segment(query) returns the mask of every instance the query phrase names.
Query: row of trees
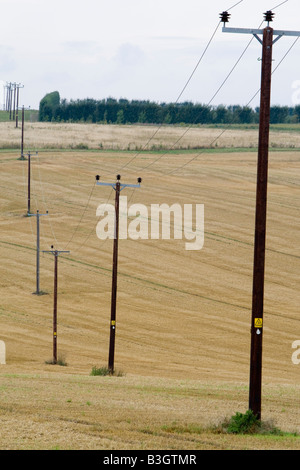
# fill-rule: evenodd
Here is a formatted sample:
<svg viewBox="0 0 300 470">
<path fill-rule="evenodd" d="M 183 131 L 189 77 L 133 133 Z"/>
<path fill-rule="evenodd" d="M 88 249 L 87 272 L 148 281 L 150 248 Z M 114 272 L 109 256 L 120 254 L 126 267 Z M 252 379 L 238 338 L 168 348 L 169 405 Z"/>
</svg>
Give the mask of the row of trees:
<svg viewBox="0 0 300 470">
<path fill-rule="evenodd" d="M 259 108 L 254 109 L 244 106 L 225 106 L 221 105 L 214 107 L 190 102 L 178 103 L 159 103 L 148 101 L 142 101 L 110 98 L 101 100 L 88 99 L 67 101 L 66 99 L 60 99 L 60 94 L 56 91 L 46 95 L 40 102 L 39 121 L 70 122 L 80 122 L 126 124 L 142 123 L 155 124 L 228 124 L 250 124 L 259 122 Z M 291 107 L 285 106 L 271 106 L 271 124 L 300 122 L 300 106 Z"/>
</svg>

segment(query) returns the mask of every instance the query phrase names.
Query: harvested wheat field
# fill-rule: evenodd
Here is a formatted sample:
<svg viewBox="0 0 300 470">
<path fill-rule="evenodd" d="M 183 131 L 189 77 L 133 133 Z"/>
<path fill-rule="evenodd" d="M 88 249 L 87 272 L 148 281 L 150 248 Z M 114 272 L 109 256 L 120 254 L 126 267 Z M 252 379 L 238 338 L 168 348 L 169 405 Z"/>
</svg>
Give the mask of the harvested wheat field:
<svg viewBox="0 0 300 470">
<path fill-rule="evenodd" d="M 300 365 L 292 362 L 293 342 L 300 339 L 299 294 L 300 269 L 299 228 L 300 189 L 299 184 L 300 157 L 297 151 L 270 152 L 265 290 L 262 410 L 262 420 L 271 422 L 286 434 L 278 436 L 232 436 L 217 431 L 220 423 L 237 412 L 246 412 L 248 405 L 248 394 L 256 174 L 257 152 L 182 152 L 157 153 L 93 150 L 51 151 L 46 149 L 31 157 L 31 212 L 50 213 L 40 218 L 41 250 L 57 249 L 71 251 L 58 256 L 58 355 L 65 365 L 47 364 L 52 357 L 53 278 L 54 256 L 43 252 L 40 259 L 40 287 L 45 295 L 35 296 L 36 256 L 36 217 L 27 217 L 27 161 L 20 161 L 18 150 L 3 150 L 0 154 L 1 252 L 0 303 L 1 339 L 6 345 L 6 365 L 0 365 L 1 419 L 0 449 L 94 449 L 117 450 L 168 449 L 172 450 L 241 449 L 300 449 Z M 139 203 L 148 208 L 153 204 L 205 204 L 205 241 L 201 251 L 185 250 L 185 239 L 124 239 L 119 242 L 118 286 L 115 366 L 120 376 L 90 376 L 92 368 L 106 366 L 108 355 L 113 240 L 99 240 L 96 234 L 97 208 L 101 203 L 114 203 L 114 191 L 109 187 L 95 185 L 95 174 L 101 175 L 101 181 L 113 182 L 117 173 L 121 173 L 123 183 L 135 183 L 138 176 L 144 178 L 139 189 L 125 188 L 121 196 L 128 196 L 128 206 Z"/>
<path fill-rule="evenodd" d="M 24 149 L 33 151 L 39 149 L 66 149 L 127 150 L 131 151 L 150 150 L 173 149 L 230 148 L 257 148 L 258 132 L 254 125 L 244 128 L 229 126 L 222 128 L 215 128 L 207 126 L 188 126 L 124 125 L 67 123 L 29 122 L 25 120 L 23 137 L 24 143 Z M 299 126 L 295 124 L 275 125 L 271 127 L 270 138 L 270 148 L 295 149 L 300 149 L 300 141 Z M 5 149 L 21 147 L 21 123 L 17 129 L 13 122 L 0 122 L 0 148 Z"/>
</svg>

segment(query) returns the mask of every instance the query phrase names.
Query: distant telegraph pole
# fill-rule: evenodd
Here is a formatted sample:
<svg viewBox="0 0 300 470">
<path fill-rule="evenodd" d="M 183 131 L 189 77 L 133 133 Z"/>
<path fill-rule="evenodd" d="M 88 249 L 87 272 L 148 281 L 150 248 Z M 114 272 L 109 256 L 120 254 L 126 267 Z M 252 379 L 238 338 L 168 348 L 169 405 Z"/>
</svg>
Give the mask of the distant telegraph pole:
<svg viewBox="0 0 300 470">
<path fill-rule="evenodd" d="M 13 83 L 13 120 L 15 119 L 15 115 L 16 99 L 16 83 Z"/>
<path fill-rule="evenodd" d="M 31 194 L 31 155 L 29 151 L 28 156 L 28 182 L 27 207 L 27 214 L 29 217 L 30 212 Z"/>
<path fill-rule="evenodd" d="M 36 229 L 37 235 L 37 240 L 36 245 L 37 243 L 36 252 L 36 292 L 33 293 L 37 295 L 42 295 L 43 291 L 40 291 L 40 220 L 39 220 L 41 216 L 45 216 L 48 215 L 48 211 L 44 214 L 39 213 L 38 209 L 36 214 L 27 214 L 30 216 L 35 216 L 37 221 L 37 231 Z"/>
<path fill-rule="evenodd" d="M 269 144 L 270 110 L 271 92 L 272 58 L 272 54 L 273 44 L 279 40 L 282 36 L 300 36 L 300 32 L 292 31 L 273 30 L 268 24 L 273 21 L 274 13 L 268 11 L 264 14 L 264 18 L 268 25 L 263 30 L 257 29 L 229 28 L 225 26 L 231 16 L 228 12 L 224 12 L 220 15 L 222 23 L 224 23 L 223 32 L 232 33 L 252 34 L 262 45 L 261 93 L 260 102 L 260 112 L 257 181 L 254 256 L 252 306 L 251 337 L 250 372 L 249 403 L 249 409 L 253 411 L 257 418 L 261 420 L 261 397 L 262 375 L 262 353 L 264 286 L 266 231 L 267 201 L 268 162 Z M 263 34 L 263 40 L 258 36 Z M 273 40 L 274 35 L 278 36 Z"/>
<path fill-rule="evenodd" d="M 21 160 L 25 160 L 24 155 L 24 130 L 25 118 L 25 114 L 24 105 L 22 108 L 22 118 L 21 135 L 21 155 L 19 159 Z"/>
<path fill-rule="evenodd" d="M 69 253 L 69 251 L 63 251 L 53 250 L 53 246 L 51 246 L 51 250 L 47 251 L 42 251 L 45 253 L 52 253 L 54 256 L 55 263 L 54 264 L 54 294 L 53 315 L 53 364 L 57 364 L 57 293 L 58 271 L 58 256 L 63 253 Z"/>
<path fill-rule="evenodd" d="M 27 187 L 28 185 L 27 198 L 27 216 L 30 216 L 31 196 L 31 152 L 28 152 L 27 157 L 28 155 L 28 182 Z M 36 151 L 35 155 L 39 154 Z M 24 158 L 22 158 L 22 160 L 27 160 Z"/>
<path fill-rule="evenodd" d="M 9 119 L 12 120 L 16 119 L 16 127 L 18 127 L 18 114 L 19 94 L 19 90 L 20 88 L 24 88 L 24 86 L 19 83 L 13 82 L 6 82 L 6 85 L 3 87 L 7 90 L 6 91 L 4 98 L 5 103 L 4 101 L 3 109 L 8 112 L 9 112 Z"/>
<path fill-rule="evenodd" d="M 12 101 L 13 85 L 14 84 L 10 83 L 9 92 L 9 118 L 11 121 L 12 113 Z"/>
<path fill-rule="evenodd" d="M 16 128 L 18 128 L 18 123 L 19 117 L 18 113 L 19 109 L 19 92 L 20 88 L 23 88 L 24 86 L 25 85 L 18 84 L 16 85 L 17 89 L 16 106 Z"/>
<path fill-rule="evenodd" d="M 6 90 L 5 108 L 5 111 L 9 111 L 10 107 L 10 95 L 11 83 L 9 83 L 7 82 L 5 86 Z"/>
<path fill-rule="evenodd" d="M 19 156 L 18 160 L 26 160 L 26 158 L 24 156 L 24 126 L 25 116 L 24 105 L 22 108 L 22 117 L 21 134 L 21 149 L 20 154 L 21 152 L 20 158 Z"/>
<path fill-rule="evenodd" d="M 118 259 L 118 251 L 119 229 L 119 202 L 120 192 L 126 187 L 131 187 L 135 188 L 140 187 L 142 179 L 140 178 L 137 179 L 138 184 L 120 184 L 121 175 L 117 175 L 116 179 L 116 183 L 105 183 L 100 182 L 100 177 L 98 174 L 96 177 L 97 185 L 107 186 L 111 186 L 115 191 L 115 220 L 114 237 L 113 258 L 112 281 L 111 304 L 110 334 L 108 368 L 111 374 L 115 373 L 114 372 L 114 362 L 115 344 L 116 322 L 116 312 L 117 290 L 117 281 Z"/>
</svg>

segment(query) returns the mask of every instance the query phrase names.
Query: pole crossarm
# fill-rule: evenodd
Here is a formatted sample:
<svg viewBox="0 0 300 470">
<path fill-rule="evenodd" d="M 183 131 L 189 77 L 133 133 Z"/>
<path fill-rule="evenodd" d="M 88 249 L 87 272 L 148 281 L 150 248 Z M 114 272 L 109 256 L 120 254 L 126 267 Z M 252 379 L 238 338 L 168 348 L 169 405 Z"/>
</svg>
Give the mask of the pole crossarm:
<svg viewBox="0 0 300 470">
<path fill-rule="evenodd" d="M 226 33 L 245 34 L 251 34 L 262 44 L 264 43 L 263 42 L 259 35 L 263 35 L 264 29 L 239 28 L 233 28 L 224 26 L 221 31 Z M 300 31 L 293 31 L 277 30 L 273 30 L 273 36 L 277 36 L 272 42 L 272 44 L 274 44 L 280 39 L 284 36 L 300 37 Z"/>
<path fill-rule="evenodd" d="M 127 187 L 135 188 L 139 188 L 141 185 L 141 178 L 140 181 L 136 184 L 125 184 L 119 183 L 120 189 L 119 187 L 120 191 L 121 191 Z M 117 183 L 109 183 L 97 181 L 96 184 L 100 186 L 109 186 L 113 188 L 115 191 L 117 187 L 116 184 Z"/>
<path fill-rule="evenodd" d="M 32 152 L 33 151 L 29 151 L 25 154 L 28 156 L 32 156 L 36 155 L 37 156 L 38 155 L 38 151 Z"/>
<path fill-rule="evenodd" d="M 47 210 L 45 214 L 39 213 L 39 211 L 37 211 L 37 214 L 30 213 L 26 215 L 30 216 L 34 216 L 32 217 L 36 216 L 36 217 L 49 215 Z"/>
<path fill-rule="evenodd" d="M 260 39 L 259 35 L 263 35 L 264 29 L 238 28 L 222 27 L 222 32 L 228 33 L 247 34 L 252 34 L 262 45 L 263 43 L 264 42 Z M 273 30 L 273 35 L 277 37 L 273 40 L 272 44 L 274 44 L 280 39 L 284 36 L 287 36 L 300 37 L 300 31 L 291 31 L 277 30 Z"/>
<path fill-rule="evenodd" d="M 43 253 L 51 253 L 56 256 L 61 254 L 62 253 L 70 253 L 70 251 L 66 251 L 62 250 L 61 251 L 57 250 L 42 250 Z"/>
<path fill-rule="evenodd" d="M 129 187 L 134 188 L 138 188 L 140 187 L 140 183 L 138 184 L 120 184 L 120 190 L 121 192 L 124 188 Z"/>
<path fill-rule="evenodd" d="M 262 35 L 264 31 L 264 29 L 259 29 L 243 28 L 239 28 L 223 27 L 221 32 L 232 33 L 245 34 Z M 285 36 L 300 36 L 300 31 L 291 31 L 277 30 L 273 30 L 273 34 L 280 37 Z"/>
</svg>

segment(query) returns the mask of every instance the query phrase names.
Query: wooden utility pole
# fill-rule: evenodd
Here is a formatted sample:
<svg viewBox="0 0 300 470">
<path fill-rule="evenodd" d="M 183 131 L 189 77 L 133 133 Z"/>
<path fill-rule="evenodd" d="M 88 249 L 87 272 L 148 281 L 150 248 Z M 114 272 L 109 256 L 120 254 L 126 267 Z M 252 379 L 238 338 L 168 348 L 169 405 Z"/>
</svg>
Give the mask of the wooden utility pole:
<svg viewBox="0 0 300 470">
<path fill-rule="evenodd" d="M 116 183 L 104 183 L 100 182 L 100 177 L 98 174 L 96 177 L 97 185 L 110 186 L 115 190 L 115 213 L 114 236 L 113 258 L 112 277 L 111 305 L 110 330 L 109 352 L 108 365 L 108 369 L 111 375 L 114 373 L 115 340 L 116 330 L 116 314 L 117 292 L 117 283 L 118 261 L 118 252 L 119 230 L 119 204 L 120 192 L 126 187 L 131 187 L 135 188 L 139 187 L 142 180 L 141 178 L 138 178 L 138 184 L 120 184 L 121 175 L 117 175 L 116 179 Z"/>
<path fill-rule="evenodd" d="M 25 116 L 24 107 L 23 105 L 22 110 L 22 122 L 21 139 L 21 155 L 20 159 L 23 160 L 25 160 L 24 155 L 24 123 L 25 119 L 24 114 Z"/>
<path fill-rule="evenodd" d="M 29 217 L 30 213 L 31 193 L 31 155 L 29 151 L 28 156 L 28 180 L 27 203 L 27 214 Z"/>
<path fill-rule="evenodd" d="M 13 116 L 12 114 L 13 120 L 15 120 L 15 114 L 16 98 L 16 83 L 13 83 Z"/>
<path fill-rule="evenodd" d="M 10 88 L 11 84 L 7 82 L 5 86 L 6 90 L 5 108 L 5 111 L 9 111 L 9 102 L 10 92 Z"/>
<path fill-rule="evenodd" d="M 33 293 L 37 295 L 42 295 L 43 293 L 40 289 L 40 220 L 39 220 L 41 216 L 45 216 L 48 215 L 48 211 L 44 214 L 39 213 L 38 209 L 36 214 L 27 214 L 30 216 L 35 216 L 37 221 L 37 231 L 36 229 L 37 235 L 37 239 L 36 246 L 37 244 L 36 253 L 36 292 Z"/>
<path fill-rule="evenodd" d="M 273 30 L 268 24 L 273 21 L 274 13 L 267 11 L 264 18 L 268 25 L 262 30 L 253 29 L 231 28 L 224 26 L 229 20 L 230 14 L 224 11 L 221 15 L 221 22 L 224 22 L 223 32 L 234 33 L 253 34 L 262 45 L 261 95 L 260 100 L 260 112 L 258 158 L 257 171 L 256 208 L 254 250 L 253 279 L 252 302 L 251 335 L 250 368 L 249 395 L 249 408 L 258 419 L 261 419 L 262 362 L 263 326 L 263 319 L 265 260 L 267 204 L 268 163 L 271 91 L 272 61 L 272 56 L 273 44 L 279 40 L 282 36 L 300 36 L 300 32 L 290 31 Z M 263 35 L 263 40 L 260 39 L 259 35 Z M 277 36 L 275 40 L 273 38 L 275 34 Z"/>
<path fill-rule="evenodd" d="M 54 256 L 54 293 L 53 314 L 53 364 L 57 364 L 57 297 L 58 267 L 58 256 L 62 253 L 69 253 L 69 251 L 61 251 L 50 249 L 52 250 L 46 251 L 42 251 L 45 253 L 52 253 Z M 50 247 L 53 248 L 53 246 Z"/>
<path fill-rule="evenodd" d="M 18 128 L 18 123 L 19 117 L 18 113 L 19 109 L 19 94 L 20 88 L 24 88 L 24 85 L 21 85 L 20 83 L 18 84 L 17 85 L 17 96 L 16 101 L 17 99 L 16 108 L 16 128 Z"/>
<path fill-rule="evenodd" d="M 19 91 L 20 87 L 18 84 L 17 89 L 17 96 L 16 111 L 16 128 L 18 128 L 18 117 L 19 101 Z"/>
<path fill-rule="evenodd" d="M 270 106 L 271 96 L 272 53 L 273 43 L 273 29 L 269 26 L 264 29 L 263 39 L 261 89 L 260 108 L 259 141 L 258 152 L 256 206 L 255 231 L 254 252 L 253 281 L 252 306 L 251 337 L 250 374 L 249 403 L 249 408 L 260 420 L 261 414 L 262 365 L 263 322 L 264 288 L 265 258 L 266 235 L 267 203 L 268 165 L 269 141 Z"/>
<path fill-rule="evenodd" d="M 115 187 L 115 230 L 114 237 L 113 258 L 112 281 L 111 304 L 111 314 L 110 331 L 110 335 L 109 356 L 108 367 L 111 373 L 113 373 L 114 369 L 115 338 L 116 317 L 117 283 L 118 256 L 119 227 L 119 208 L 120 186 L 120 182 L 118 178 Z"/>
<path fill-rule="evenodd" d="M 7 111 L 10 112 L 11 108 L 11 91 L 12 83 L 10 83 L 12 82 L 8 83 L 7 90 Z"/>
<path fill-rule="evenodd" d="M 53 318 L 53 363 L 56 364 L 57 362 L 57 284 L 58 264 L 58 253 L 56 250 L 54 256 L 55 263 L 54 268 L 54 297 Z"/>
<path fill-rule="evenodd" d="M 28 156 L 28 185 L 27 198 L 27 216 L 30 216 L 31 195 L 31 152 L 28 152 L 27 156 Z M 35 155 L 39 154 L 36 151 Z M 25 160 L 25 158 L 22 159 Z"/>
<path fill-rule="evenodd" d="M 9 99 L 9 118 L 11 121 L 12 113 L 12 83 L 10 83 L 9 94 L 10 94 Z"/>
</svg>

